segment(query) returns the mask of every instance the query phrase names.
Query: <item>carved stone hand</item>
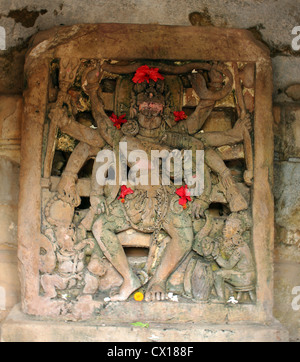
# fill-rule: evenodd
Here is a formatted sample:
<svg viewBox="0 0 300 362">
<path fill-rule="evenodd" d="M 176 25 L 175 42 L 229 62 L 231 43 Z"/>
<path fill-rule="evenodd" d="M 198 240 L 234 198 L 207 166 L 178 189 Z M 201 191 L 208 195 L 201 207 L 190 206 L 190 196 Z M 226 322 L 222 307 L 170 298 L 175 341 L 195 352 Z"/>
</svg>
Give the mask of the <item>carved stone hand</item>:
<svg viewBox="0 0 300 362">
<path fill-rule="evenodd" d="M 245 114 L 247 115 L 243 118 L 238 119 L 234 126 L 233 131 L 237 136 L 238 134 L 240 138 L 243 139 L 243 134 L 245 129 L 249 132 L 251 132 L 252 128 L 252 126 L 250 116 L 249 114 Z"/>
<path fill-rule="evenodd" d="M 193 202 L 192 211 L 192 216 L 196 219 L 203 218 L 205 217 L 204 212 L 207 208 L 208 208 L 209 204 L 203 200 L 196 200 Z"/>
<path fill-rule="evenodd" d="M 61 128 L 68 126 L 71 121 L 71 118 L 69 118 L 67 110 L 65 107 L 57 106 L 55 106 L 55 107 L 51 109 L 49 113 L 49 117 L 53 122 L 57 122 L 57 126 Z"/>
<path fill-rule="evenodd" d="M 100 69 L 98 65 L 96 67 L 95 65 L 88 68 L 87 69 L 84 73 L 82 77 L 82 87 L 87 94 L 89 95 L 90 91 L 94 91 L 98 89 L 99 88 L 99 84 L 103 73 Z"/>
</svg>

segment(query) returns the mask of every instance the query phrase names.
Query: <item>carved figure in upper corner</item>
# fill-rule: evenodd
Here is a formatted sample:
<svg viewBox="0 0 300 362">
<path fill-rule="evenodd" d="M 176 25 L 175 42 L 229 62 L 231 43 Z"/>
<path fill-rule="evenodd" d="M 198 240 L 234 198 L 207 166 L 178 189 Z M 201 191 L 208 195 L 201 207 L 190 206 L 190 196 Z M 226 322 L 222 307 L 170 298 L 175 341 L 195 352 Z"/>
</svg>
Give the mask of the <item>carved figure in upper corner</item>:
<svg viewBox="0 0 300 362">
<path fill-rule="evenodd" d="M 254 291 L 256 280 L 256 276 L 254 260 L 249 246 L 245 238 L 245 233 L 247 230 L 247 217 L 243 215 L 235 213 L 232 213 L 226 220 L 223 230 L 223 241 L 220 248 L 226 255 L 226 257 L 219 253 L 215 254 L 214 259 L 220 268 L 214 272 L 214 285 L 217 297 L 214 301 L 225 302 L 225 282 L 234 287 L 232 288 L 238 291 L 245 291 L 249 292 L 251 300 L 254 300 Z"/>
</svg>

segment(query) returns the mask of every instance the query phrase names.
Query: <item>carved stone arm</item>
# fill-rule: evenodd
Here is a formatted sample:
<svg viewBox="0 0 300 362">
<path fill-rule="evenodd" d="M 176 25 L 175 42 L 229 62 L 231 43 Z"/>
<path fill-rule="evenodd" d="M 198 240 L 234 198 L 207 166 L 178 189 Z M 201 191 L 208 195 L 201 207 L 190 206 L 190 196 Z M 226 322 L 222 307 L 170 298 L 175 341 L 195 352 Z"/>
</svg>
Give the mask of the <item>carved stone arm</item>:
<svg viewBox="0 0 300 362">
<path fill-rule="evenodd" d="M 193 135 L 200 131 L 205 122 L 209 116 L 214 107 L 216 101 L 212 100 L 200 100 L 200 101 L 195 110 L 186 120 L 181 121 L 181 123 L 185 123 L 186 127 L 187 130 L 190 135 Z"/>
<path fill-rule="evenodd" d="M 90 100 L 91 100 L 92 112 L 94 118 L 97 124 L 98 130 L 101 136 L 105 141 L 107 143 L 112 146 L 113 146 L 115 138 L 116 131 L 117 131 L 112 122 L 107 115 L 104 110 L 102 102 L 98 95 L 97 91 L 93 89 L 89 92 Z"/>
<path fill-rule="evenodd" d="M 189 134 L 194 134 L 200 131 L 206 120 L 210 114 L 214 107 L 216 101 L 223 98 L 231 91 L 233 82 L 233 78 L 231 72 L 224 65 L 220 64 L 214 64 L 209 70 L 210 84 L 211 85 L 207 86 L 206 81 L 203 75 L 199 72 L 193 73 L 188 76 L 190 80 L 193 88 L 198 96 L 200 100 L 193 114 L 188 117 L 185 121 Z M 223 79 L 223 75 L 227 76 L 228 80 L 224 87 L 222 83 Z"/>
<path fill-rule="evenodd" d="M 223 259 L 220 255 L 215 259 L 218 265 L 223 268 L 226 269 L 233 269 L 236 264 L 240 261 L 240 254 L 238 250 L 236 249 L 232 254 L 228 260 Z"/>
<path fill-rule="evenodd" d="M 82 86 L 84 90 L 90 98 L 93 116 L 96 122 L 98 128 L 98 132 L 105 141 L 107 143 L 112 146 L 114 142 L 115 137 L 116 129 L 113 125 L 113 123 L 109 118 L 105 112 L 102 101 L 100 95 L 100 81 L 103 73 L 100 69 L 98 64 L 97 66 L 87 70 L 86 74 L 82 78 Z"/>
<path fill-rule="evenodd" d="M 84 142 L 92 147 L 96 147 L 101 148 L 106 144 L 103 138 L 102 138 L 97 130 L 86 126 L 79 123 L 74 120 L 72 120 L 66 125 L 64 125 L 60 127 L 61 131 L 80 141 Z"/>
<path fill-rule="evenodd" d="M 245 130 L 251 131 L 251 122 L 248 115 L 241 119 L 238 120 L 233 128 L 227 131 L 223 132 L 215 132 L 199 133 L 193 136 L 203 141 L 206 146 L 217 147 L 228 145 L 233 145 L 241 142 L 244 140 L 244 136 Z"/>
<path fill-rule="evenodd" d="M 76 190 L 76 182 L 78 178 L 78 173 L 88 158 L 96 155 L 98 148 L 93 147 L 81 141 L 75 148 L 70 157 L 57 187 L 57 191 L 60 195 L 67 196 L 72 204 L 75 206 L 79 205 L 81 201 L 79 196 Z"/>
<path fill-rule="evenodd" d="M 193 202 L 192 210 L 192 214 L 193 218 L 197 219 L 206 217 L 205 216 L 205 212 L 208 208 L 210 204 L 210 199 L 212 188 L 210 173 L 209 168 L 204 163 L 204 189 L 202 194 L 196 198 Z"/>
<path fill-rule="evenodd" d="M 57 102 L 51 110 L 48 115 L 51 120 L 53 127 L 57 127 L 63 132 L 80 141 L 82 141 L 94 147 L 98 147 L 100 148 L 104 146 L 105 142 L 97 130 L 86 126 L 81 124 L 75 120 L 73 115 L 69 115 L 67 109 Z"/>
</svg>

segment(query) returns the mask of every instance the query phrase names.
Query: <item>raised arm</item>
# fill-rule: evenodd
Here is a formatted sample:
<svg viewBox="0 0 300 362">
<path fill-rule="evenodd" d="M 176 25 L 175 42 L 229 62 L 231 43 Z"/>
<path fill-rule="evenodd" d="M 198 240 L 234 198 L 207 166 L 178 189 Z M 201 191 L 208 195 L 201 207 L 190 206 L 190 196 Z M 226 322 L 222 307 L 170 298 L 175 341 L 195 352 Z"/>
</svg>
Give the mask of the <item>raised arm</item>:
<svg viewBox="0 0 300 362">
<path fill-rule="evenodd" d="M 67 109 L 58 103 L 50 110 L 48 118 L 49 117 L 53 126 L 53 127 L 57 127 L 63 132 L 78 140 L 86 143 L 93 147 L 102 148 L 105 144 L 104 138 L 102 138 L 97 130 L 91 128 L 81 124 L 75 120 L 73 115 L 69 115 Z"/>
<path fill-rule="evenodd" d="M 221 99 L 228 95 L 232 91 L 233 78 L 231 73 L 224 64 L 216 64 L 211 66 L 208 73 L 210 82 L 207 84 L 206 80 L 201 72 L 192 73 L 188 76 L 192 86 L 199 99 L 198 105 L 193 113 L 186 120 L 179 122 L 185 125 L 186 129 L 190 135 L 193 135 L 200 131 L 205 122 L 209 116 L 215 105 L 216 101 Z M 228 80 L 223 86 L 224 76 L 226 76 Z"/>
<path fill-rule="evenodd" d="M 59 183 L 56 190 L 58 193 L 64 196 L 67 196 L 70 201 L 74 206 L 78 206 L 81 201 L 80 197 L 77 193 L 76 187 L 76 183 L 78 178 L 78 173 L 86 161 L 90 158 L 96 155 L 99 150 L 99 148 L 91 146 L 84 142 L 80 142 L 75 148 L 71 155 L 63 172 Z"/>
<path fill-rule="evenodd" d="M 99 134 L 109 145 L 113 146 L 116 134 L 116 129 L 113 125 L 113 123 L 110 119 L 105 112 L 102 101 L 99 95 L 100 91 L 100 84 L 99 84 L 102 74 L 100 68 L 96 67 L 88 71 L 82 80 L 82 86 L 85 92 L 89 95 L 92 109 L 92 113 L 97 125 Z"/>
</svg>

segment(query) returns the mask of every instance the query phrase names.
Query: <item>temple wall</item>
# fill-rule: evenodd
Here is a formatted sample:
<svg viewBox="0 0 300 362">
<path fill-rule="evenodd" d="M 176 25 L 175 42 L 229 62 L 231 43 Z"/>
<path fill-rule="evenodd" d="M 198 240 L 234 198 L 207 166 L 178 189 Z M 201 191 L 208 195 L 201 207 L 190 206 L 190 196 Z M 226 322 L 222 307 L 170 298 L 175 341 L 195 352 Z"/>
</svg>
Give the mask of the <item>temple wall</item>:
<svg viewBox="0 0 300 362">
<path fill-rule="evenodd" d="M 293 40 L 292 29 L 300 23 L 299 7 L 294 0 L 285 0 L 278 3 L 270 0 L 264 1 L 244 1 L 234 0 L 229 3 L 219 0 L 208 1 L 184 0 L 143 1 L 131 0 L 112 1 L 104 0 L 100 1 L 94 6 L 87 2 L 59 0 L 51 2 L 40 0 L 38 5 L 32 1 L 10 1 L 2 0 L 0 6 L 0 26 L 4 28 L 6 33 L 6 50 L 0 50 L 0 321 L 14 305 L 20 301 L 20 286 L 17 270 L 17 229 L 18 181 L 19 176 L 22 109 L 23 70 L 25 53 L 30 37 L 39 31 L 62 25 L 70 25 L 78 23 L 99 23 L 104 22 L 176 25 L 192 26 L 189 21 L 189 13 L 196 11 L 201 13 L 199 25 L 249 29 L 260 40 L 267 44 L 271 53 L 274 76 L 273 81 L 274 123 L 275 139 L 274 168 L 275 225 L 274 306 L 274 315 L 289 331 L 291 340 L 300 340 L 300 302 L 297 297 L 300 293 L 300 107 L 300 51 L 294 50 L 291 45 Z"/>
</svg>

